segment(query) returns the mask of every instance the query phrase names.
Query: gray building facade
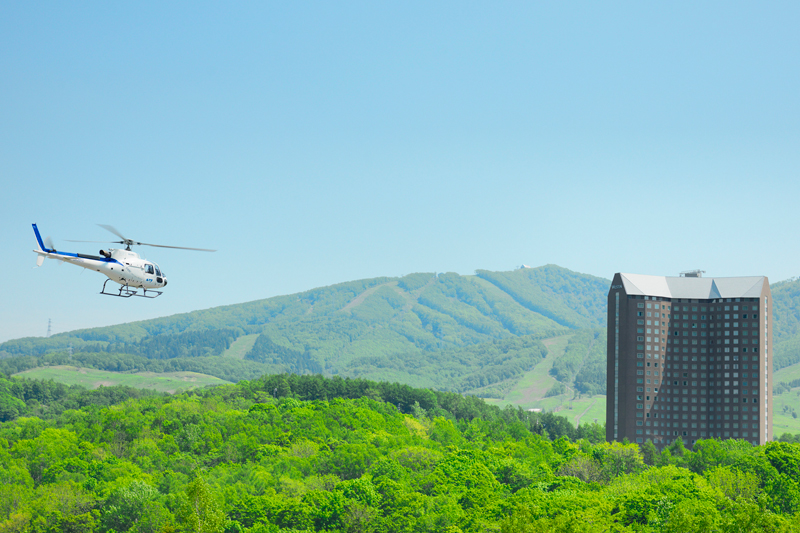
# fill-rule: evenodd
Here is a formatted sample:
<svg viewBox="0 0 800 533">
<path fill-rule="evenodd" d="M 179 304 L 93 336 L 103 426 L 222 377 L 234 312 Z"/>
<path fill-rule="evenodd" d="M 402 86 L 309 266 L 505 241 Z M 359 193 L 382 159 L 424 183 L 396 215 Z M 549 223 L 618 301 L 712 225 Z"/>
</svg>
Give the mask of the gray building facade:
<svg viewBox="0 0 800 533">
<path fill-rule="evenodd" d="M 686 276 L 671 277 L 615 273 L 608 295 L 607 396 L 606 437 L 608 441 L 653 442 L 659 450 L 679 437 L 690 450 L 698 439 L 743 439 L 757 445 L 772 440 L 772 304 L 768 279 L 764 276 L 716 278 L 701 277 L 698 271 Z"/>
</svg>

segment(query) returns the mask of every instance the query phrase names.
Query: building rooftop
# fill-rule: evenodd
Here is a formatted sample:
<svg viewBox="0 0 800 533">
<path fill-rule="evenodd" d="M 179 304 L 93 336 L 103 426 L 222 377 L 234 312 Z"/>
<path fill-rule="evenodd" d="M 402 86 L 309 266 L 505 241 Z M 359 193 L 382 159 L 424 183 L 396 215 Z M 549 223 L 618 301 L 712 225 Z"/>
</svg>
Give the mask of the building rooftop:
<svg viewBox="0 0 800 533">
<path fill-rule="evenodd" d="M 764 284 L 768 282 L 766 276 L 704 278 L 700 277 L 673 277 L 620 273 L 626 293 L 630 295 L 643 295 L 669 298 L 688 299 L 749 298 L 760 297 Z"/>
</svg>

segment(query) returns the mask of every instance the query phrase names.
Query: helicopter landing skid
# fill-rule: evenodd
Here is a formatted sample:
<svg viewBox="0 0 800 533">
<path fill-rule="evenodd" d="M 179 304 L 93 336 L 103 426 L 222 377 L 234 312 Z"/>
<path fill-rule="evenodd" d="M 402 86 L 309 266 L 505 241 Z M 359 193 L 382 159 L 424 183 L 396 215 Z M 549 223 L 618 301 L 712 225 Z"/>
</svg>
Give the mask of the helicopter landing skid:
<svg viewBox="0 0 800 533">
<path fill-rule="evenodd" d="M 147 289 L 142 289 L 144 294 L 139 294 L 137 289 L 132 288 L 127 285 L 121 286 L 117 294 L 105 291 L 106 285 L 110 279 L 107 279 L 103 286 L 100 294 L 118 297 L 127 298 L 134 296 L 151 299 L 156 298 L 162 294 L 162 291 L 151 290 L 149 295 Z"/>
</svg>

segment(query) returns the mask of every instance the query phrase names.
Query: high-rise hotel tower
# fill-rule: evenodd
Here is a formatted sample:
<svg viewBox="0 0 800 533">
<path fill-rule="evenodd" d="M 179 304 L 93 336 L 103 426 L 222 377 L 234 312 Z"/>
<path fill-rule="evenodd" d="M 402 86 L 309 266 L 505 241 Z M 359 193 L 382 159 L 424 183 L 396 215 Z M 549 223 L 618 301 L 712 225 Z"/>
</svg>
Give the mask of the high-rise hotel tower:
<svg viewBox="0 0 800 533">
<path fill-rule="evenodd" d="M 755 444 L 762 444 L 772 439 L 772 312 L 770 287 L 767 277 L 703 278 L 700 271 L 693 271 L 679 277 L 669 277 L 616 273 L 608 297 L 607 396 L 606 437 L 608 441 L 653 442 L 659 449 L 681 437 L 688 449 L 700 438 L 743 439 Z"/>
</svg>

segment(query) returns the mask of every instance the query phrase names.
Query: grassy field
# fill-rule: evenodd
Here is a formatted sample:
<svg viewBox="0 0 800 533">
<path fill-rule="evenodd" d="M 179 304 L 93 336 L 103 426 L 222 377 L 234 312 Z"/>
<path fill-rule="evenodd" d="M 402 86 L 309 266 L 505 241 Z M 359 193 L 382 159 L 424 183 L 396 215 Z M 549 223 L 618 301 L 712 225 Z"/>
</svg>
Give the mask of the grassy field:
<svg viewBox="0 0 800 533">
<path fill-rule="evenodd" d="M 557 381 L 548 373 L 556 360 L 563 355 L 572 335 L 567 335 L 547 339 L 543 341 L 548 350 L 548 356 L 532 370 L 524 375 L 506 395 L 502 400 L 489 399 L 485 401 L 501 406 L 509 405 L 518 406 L 524 409 L 540 409 L 557 412 L 563 416 L 567 416 L 574 423 L 590 423 L 596 420 L 602 424 L 605 420 L 605 395 L 599 395 L 588 397 L 574 398 L 576 392 L 568 386 L 568 390 L 565 394 L 544 398 L 546 393 Z"/>
<path fill-rule="evenodd" d="M 52 380 L 69 385 L 78 385 L 91 389 L 95 389 L 101 386 L 125 385 L 136 388 L 157 390 L 170 393 L 213 385 L 227 384 L 228 382 L 212 376 L 192 372 L 154 373 L 149 372 L 131 373 L 120 373 L 68 366 L 61 366 L 39 367 L 16 374 L 16 376 L 33 379 Z"/>
<path fill-rule="evenodd" d="M 800 387 L 796 387 L 782 394 L 773 396 L 773 436 L 776 438 L 785 433 L 795 434 L 800 433 Z M 781 369 L 773 374 L 773 383 L 787 382 L 787 383 L 800 378 L 800 363 Z M 792 408 L 797 413 L 798 419 L 791 416 Z M 784 412 L 784 407 L 789 408 Z"/>
<path fill-rule="evenodd" d="M 518 405 L 524 407 L 536 407 L 531 404 L 543 399 L 545 394 L 557 381 L 548 374 L 557 358 L 563 355 L 571 334 L 542 341 L 548 349 L 548 354 L 546 358 L 535 366 L 533 370 L 524 375 L 502 401 L 503 404 Z"/>
<path fill-rule="evenodd" d="M 242 336 L 236 339 L 226 351 L 222 355 L 225 357 L 230 357 L 238 359 L 242 359 L 253 346 L 259 334 L 251 334 Z"/>
<path fill-rule="evenodd" d="M 788 383 L 792 381 L 800 378 L 800 363 L 799 363 L 786 367 L 773 373 L 773 382 L 776 383 L 784 382 Z"/>
<path fill-rule="evenodd" d="M 796 387 L 782 394 L 773 396 L 773 434 L 776 438 L 786 432 L 794 434 L 800 433 L 800 387 Z M 797 414 L 799 418 L 793 418 L 791 415 L 792 408 Z M 785 412 L 784 407 L 789 409 Z"/>
</svg>

